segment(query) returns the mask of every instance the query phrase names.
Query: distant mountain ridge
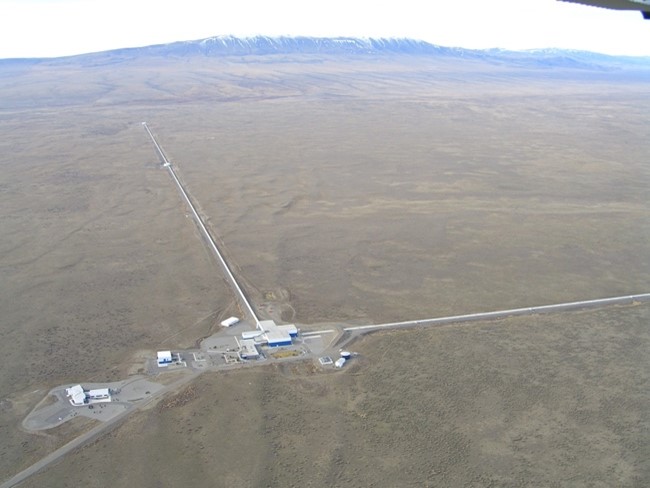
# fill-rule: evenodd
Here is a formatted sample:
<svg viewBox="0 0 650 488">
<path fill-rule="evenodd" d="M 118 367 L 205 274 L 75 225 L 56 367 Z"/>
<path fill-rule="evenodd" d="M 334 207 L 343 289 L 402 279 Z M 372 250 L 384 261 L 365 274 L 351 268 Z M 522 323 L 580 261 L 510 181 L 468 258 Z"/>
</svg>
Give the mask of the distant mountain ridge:
<svg viewBox="0 0 650 488">
<path fill-rule="evenodd" d="M 324 38 L 312 37 L 274 37 L 260 36 L 241 38 L 230 36 L 217 36 L 195 41 L 183 41 L 160 45 L 148 46 L 147 50 L 158 53 L 220 55 L 261 55 L 299 53 L 308 54 L 368 54 L 391 53 L 414 54 L 436 54 L 451 52 L 454 48 L 446 48 L 430 44 L 423 41 L 403 38 L 390 38 L 368 39 L 347 37 Z"/>
<path fill-rule="evenodd" d="M 10 59 L 0 60 L 0 64 L 15 63 L 23 63 L 58 62 L 66 60 L 75 60 L 84 63 L 102 62 L 109 59 L 115 61 L 149 57 L 183 57 L 204 56 L 208 57 L 288 55 L 295 54 L 341 56 L 364 56 L 375 55 L 448 57 L 472 59 L 480 59 L 517 64 L 524 62 L 547 66 L 560 66 L 578 68 L 594 68 L 601 64 L 630 64 L 650 67 L 650 57 L 613 56 L 584 51 L 554 49 L 537 49 L 522 51 L 510 51 L 502 49 L 492 49 L 480 50 L 439 46 L 423 41 L 405 38 L 305 37 L 276 37 L 260 36 L 250 37 L 216 36 L 203 39 L 112 50 L 108 51 L 55 58 Z"/>
</svg>

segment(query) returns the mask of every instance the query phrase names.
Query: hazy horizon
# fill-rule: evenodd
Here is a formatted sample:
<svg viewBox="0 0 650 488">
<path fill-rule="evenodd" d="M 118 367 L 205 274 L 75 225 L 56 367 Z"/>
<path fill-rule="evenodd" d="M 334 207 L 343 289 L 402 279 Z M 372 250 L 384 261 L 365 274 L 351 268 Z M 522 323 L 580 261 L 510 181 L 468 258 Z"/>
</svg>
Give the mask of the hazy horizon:
<svg viewBox="0 0 650 488">
<path fill-rule="evenodd" d="M 239 36 L 228 34 L 191 39 L 182 39 L 168 42 L 120 47 L 97 51 L 92 51 L 75 54 L 56 56 L 2 57 L 0 60 L 25 59 L 25 60 L 52 59 L 56 59 L 88 55 L 98 54 L 129 49 L 141 49 L 150 47 L 181 43 L 188 43 L 199 42 L 210 39 L 239 39 L 244 40 L 260 38 L 281 39 L 297 39 L 301 38 L 324 39 L 348 39 L 369 40 L 385 40 L 408 41 L 423 42 L 435 47 L 485 52 L 487 53 L 497 51 L 520 53 L 530 53 L 548 51 L 582 52 L 615 57 L 640 58 L 650 58 L 650 53 L 641 55 L 627 54 L 610 54 L 592 50 L 566 48 L 546 47 L 541 47 L 521 49 L 511 49 L 495 47 L 489 48 L 469 48 L 438 44 L 421 39 L 406 37 L 379 37 L 357 36 L 322 36 L 280 35 L 274 36 L 261 34 L 248 36 Z"/>
<path fill-rule="evenodd" d="M 412 38 L 438 45 L 471 49 L 498 48 L 512 50 L 554 48 L 583 50 L 613 55 L 650 56 L 650 26 L 637 11 L 614 11 L 550 0 L 496 0 L 489 2 L 470 0 L 457 4 L 449 2 L 427 5 L 411 0 L 399 2 L 346 2 L 338 0 L 325 3 L 313 2 L 306 4 L 292 0 L 283 0 L 270 4 L 250 0 L 231 4 L 191 0 L 162 3 L 146 0 L 134 3 L 123 0 L 84 2 L 77 0 L 9 0 L 0 2 L 0 58 L 59 57 L 131 47 L 137 47 L 225 35 L 240 37 L 265 36 Z"/>
</svg>

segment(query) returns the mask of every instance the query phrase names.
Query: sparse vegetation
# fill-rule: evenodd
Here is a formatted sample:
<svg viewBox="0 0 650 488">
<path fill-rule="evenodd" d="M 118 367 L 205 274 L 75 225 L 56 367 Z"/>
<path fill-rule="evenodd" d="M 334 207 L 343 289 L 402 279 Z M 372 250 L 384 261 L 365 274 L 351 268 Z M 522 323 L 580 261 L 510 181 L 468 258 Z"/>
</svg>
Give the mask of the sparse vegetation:
<svg viewBox="0 0 650 488">
<path fill-rule="evenodd" d="M 139 124 L 148 121 L 213 227 L 253 300 L 301 323 L 304 330 L 321 321 L 380 322 L 646 292 L 650 285 L 647 129 L 650 123 L 650 84 L 645 73 L 497 65 L 477 60 L 384 57 L 349 59 L 318 56 L 233 60 L 205 58 L 135 60 L 108 66 L 38 65 L 0 73 L 0 158 L 1 292 L 0 471 L 5 477 L 44 456 L 84 426 L 37 436 L 19 430 L 20 420 L 51 386 L 67 382 L 118 379 L 139 365 L 138 352 L 163 344 L 186 348 L 208 334 L 218 313 L 233 307 L 231 297 Z M 320 374 L 313 364 L 293 364 L 223 375 L 204 374 L 191 388 L 146 412 L 25 484 L 34 486 L 70 484 L 69 472 L 101 471 L 116 486 L 356 486 L 505 486 L 642 486 L 649 483 L 647 423 L 647 305 L 610 310 L 369 337 L 357 346 L 363 357 L 340 374 Z M 83 479 L 90 488 L 104 481 Z"/>
<path fill-rule="evenodd" d="M 247 369 L 230 374 L 205 373 L 193 384 L 190 402 L 186 391 L 168 399 L 175 408 L 159 408 L 155 415 L 143 411 L 116 432 L 86 449 L 83 456 L 72 456 L 25 485 L 30 486 L 61 482 L 75 469 L 106 470 L 117 485 L 174 486 L 191 475 L 195 486 L 228 487 L 235 482 L 241 486 L 340 486 L 360 483 L 366 486 L 592 486 L 643 486 L 648 478 L 650 451 L 646 429 L 650 392 L 641 386 L 650 380 L 650 364 L 648 360 L 650 304 L 640 306 L 472 324 L 467 326 L 373 334 L 355 345 L 364 359 L 361 369 L 334 374 L 314 373 L 306 363 L 286 363 L 269 368 Z M 89 488 L 103 486 L 100 478 L 88 480 Z M 160 445 L 174 445 L 179 449 L 161 449 Z"/>
<path fill-rule="evenodd" d="M 279 359 L 294 357 L 301 355 L 300 354 L 300 352 L 295 350 L 283 350 L 285 351 L 280 351 L 269 354 L 274 358 Z"/>
</svg>

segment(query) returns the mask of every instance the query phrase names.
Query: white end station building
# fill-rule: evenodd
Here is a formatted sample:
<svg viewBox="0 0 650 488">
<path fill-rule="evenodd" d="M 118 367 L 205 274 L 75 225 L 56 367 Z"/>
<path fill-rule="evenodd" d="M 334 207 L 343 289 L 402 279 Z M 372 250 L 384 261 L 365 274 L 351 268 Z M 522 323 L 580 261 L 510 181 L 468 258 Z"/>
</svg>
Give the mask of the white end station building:
<svg viewBox="0 0 650 488">
<path fill-rule="evenodd" d="M 158 351 L 157 354 L 157 363 L 158 367 L 166 367 L 172 363 L 173 361 L 172 351 Z"/>
<path fill-rule="evenodd" d="M 292 346 L 294 337 L 297 337 L 299 332 L 295 325 L 291 324 L 287 325 L 278 325 L 272 320 L 263 320 L 258 323 L 257 329 L 253 331 L 246 331 L 242 333 L 242 340 L 238 341 L 240 348 L 240 357 L 243 359 L 256 359 L 260 356 L 257 347 L 259 345 L 266 345 L 270 347 Z"/>
</svg>

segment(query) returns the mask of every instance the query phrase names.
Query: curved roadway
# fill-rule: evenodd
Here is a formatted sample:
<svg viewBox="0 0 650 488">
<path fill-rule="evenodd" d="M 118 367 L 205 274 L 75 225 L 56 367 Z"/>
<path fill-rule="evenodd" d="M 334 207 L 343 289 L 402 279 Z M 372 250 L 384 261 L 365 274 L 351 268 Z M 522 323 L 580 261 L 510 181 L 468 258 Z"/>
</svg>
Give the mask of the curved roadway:
<svg viewBox="0 0 650 488">
<path fill-rule="evenodd" d="M 111 430 L 116 427 L 132 413 L 147 406 L 157 399 L 165 393 L 176 390 L 197 377 L 200 373 L 191 373 L 162 388 L 147 398 L 141 403 L 126 408 L 123 412 L 108 420 L 100 423 L 88 431 L 75 438 L 15 475 L 11 478 L 1 483 L 0 488 L 11 488 L 17 485 L 29 477 L 39 472 L 54 462 L 71 452 L 79 448 Z"/>
</svg>

